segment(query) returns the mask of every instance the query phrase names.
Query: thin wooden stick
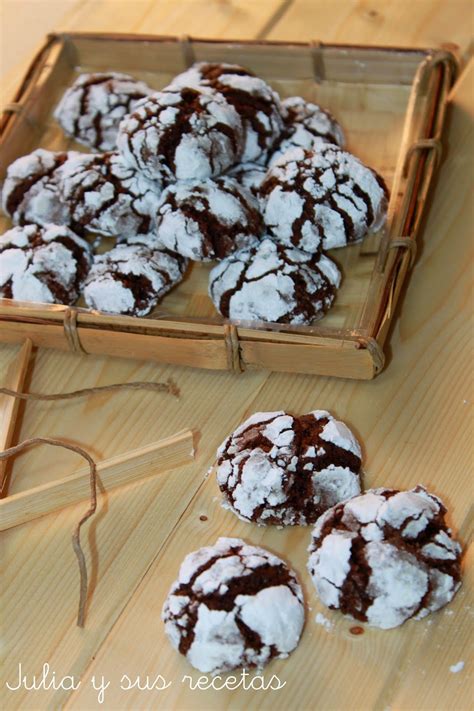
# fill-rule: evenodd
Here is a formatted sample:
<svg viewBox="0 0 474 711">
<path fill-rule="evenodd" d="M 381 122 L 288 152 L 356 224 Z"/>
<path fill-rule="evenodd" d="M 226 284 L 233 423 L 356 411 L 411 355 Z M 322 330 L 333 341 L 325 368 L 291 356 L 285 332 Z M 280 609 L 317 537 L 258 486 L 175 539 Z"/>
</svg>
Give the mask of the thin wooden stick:
<svg viewBox="0 0 474 711">
<path fill-rule="evenodd" d="M 107 492 L 120 486 L 135 482 L 155 474 L 157 470 L 166 471 L 191 462 L 194 456 L 193 439 L 193 431 L 185 430 L 176 434 L 128 452 L 97 462 L 96 467 L 97 476 L 102 490 Z M 0 500 L 0 531 L 14 527 L 61 509 L 69 505 L 76 504 L 88 498 L 88 486 L 87 481 L 88 467 L 82 468 L 69 475 L 12 495 Z"/>
<path fill-rule="evenodd" d="M 21 394 L 26 378 L 30 361 L 33 345 L 31 339 L 27 338 L 23 343 L 15 360 L 14 367 L 14 371 L 8 378 L 11 387 L 5 395 L 10 393 L 14 396 L 13 400 L 6 402 L 0 406 L 0 451 L 9 448 L 13 443 L 13 438 L 17 421 L 20 400 L 17 396 Z M 0 464 L 0 496 L 2 496 L 7 477 L 7 465 L 5 461 Z"/>
</svg>

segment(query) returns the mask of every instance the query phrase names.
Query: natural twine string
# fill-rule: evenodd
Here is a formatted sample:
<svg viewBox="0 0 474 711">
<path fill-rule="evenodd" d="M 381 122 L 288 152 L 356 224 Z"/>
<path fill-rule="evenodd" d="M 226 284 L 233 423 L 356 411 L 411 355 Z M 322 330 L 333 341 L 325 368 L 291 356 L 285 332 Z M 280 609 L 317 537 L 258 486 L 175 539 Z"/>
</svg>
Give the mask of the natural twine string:
<svg viewBox="0 0 474 711">
<path fill-rule="evenodd" d="M 83 524 L 95 513 L 97 505 L 97 490 L 96 483 L 97 475 L 95 462 L 87 451 L 75 445 L 69 444 L 61 440 L 44 437 L 37 437 L 28 439 L 19 444 L 8 449 L 0 453 L 0 460 L 6 460 L 22 451 L 28 447 L 38 444 L 47 444 L 64 448 L 77 453 L 85 459 L 89 465 L 90 475 L 89 479 L 90 483 L 90 505 L 87 511 L 81 518 L 74 530 L 72 538 L 72 545 L 78 562 L 80 574 L 80 590 L 77 623 L 78 627 L 84 627 L 85 611 L 87 599 L 88 581 L 87 569 L 84 555 L 80 541 L 80 530 Z"/>
<path fill-rule="evenodd" d="M 23 400 L 41 400 L 46 401 L 61 400 L 65 400 L 86 395 L 91 395 L 103 392 L 110 392 L 125 389 L 136 390 L 141 389 L 162 392 L 167 392 L 179 398 L 180 393 L 179 389 L 175 383 L 170 379 L 165 383 L 158 383 L 147 381 L 138 381 L 127 383 L 122 383 L 81 389 L 74 391 L 63 393 L 46 394 L 42 393 L 22 393 L 6 388 L 0 387 L 0 395 L 4 395 Z"/>
<path fill-rule="evenodd" d="M 88 591 L 88 577 L 86 563 L 80 540 L 80 531 L 83 524 L 95 513 L 97 506 L 97 478 L 96 463 L 87 451 L 78 446 L 66 443 L 62 440 L 46 437 L 37 437 L 27 439 L 17 445 L 0 452 L 0 460 L 7 460 L 30 446 L 38 444 L 47 444 L 67 449 L 76 453 L 83 457 L 89 463 L 90 499 L 90 505 L 75 527 L 72 538 L 72 546 L 78 562 L 80 577 L 80 588 L 77 624 L 81 629 L 84 625 Z M 67 399 L 104 392 L 126 389 L 136 390 L 142 389 L 167 392 L 179 398 L 179 390 L 176 384 L 170 379 L 165 383 L 156 383 L 147 381 L 115 384 L 90 388 L 64 393 L 49 394 L 37 393 L 25 393 L 17 392 L 7 388 L 0 388 L 0 394 L 23 400 L 54 400 Z M 2 494 L 6 481 L 5 474 L 0 485 Z"/>
</svg>

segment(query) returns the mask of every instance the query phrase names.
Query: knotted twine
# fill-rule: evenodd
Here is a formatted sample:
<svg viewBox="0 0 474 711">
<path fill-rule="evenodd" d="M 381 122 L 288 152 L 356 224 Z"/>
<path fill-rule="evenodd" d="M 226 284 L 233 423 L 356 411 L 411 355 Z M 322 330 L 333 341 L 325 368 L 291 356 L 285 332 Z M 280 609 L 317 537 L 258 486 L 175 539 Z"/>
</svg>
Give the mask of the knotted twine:
<svg viewBox="0 0 474 711">
<path fill-rule="evenodd" d="M 74 528 L 72 539 L 72 546 L 78 562 L 80 577 L 80 585 L 77 626 L 84 628 L 85 615 L 88 593 L 88 576 L 85 558 L 80 539 L 80 533 L 82 525 L 96 512 L 97 504 L 97 473 L 95 461 L 87 451 L 80 447 L 55 438 L 43 437 L 28 438 L 17 445 L 0 452 L 0 460 L 7 460 L 30 446 L 44 444 L 65 448 L 78 454 L 86 460 L 89 466 L 90 498 L 89 507 Z M 126 389 L 139 390 L 139 389 L 170 393 L 179 398 L 179 389 L 173 381 L 169 380 L 165 383 L 157 383 L 146 381 L 139 381 L 87 388 L 65 393 L 46 394 L 42 393 L 25 393 L 17 392 L 8 388 L 0 388 L 0 394 L 22 400 L 41 400 L 46 401 L 65 400 L 83 396 Z M 1 483 L 1 491 L 2 495 L 6 480 L 5 473 Z"/>
</svg>

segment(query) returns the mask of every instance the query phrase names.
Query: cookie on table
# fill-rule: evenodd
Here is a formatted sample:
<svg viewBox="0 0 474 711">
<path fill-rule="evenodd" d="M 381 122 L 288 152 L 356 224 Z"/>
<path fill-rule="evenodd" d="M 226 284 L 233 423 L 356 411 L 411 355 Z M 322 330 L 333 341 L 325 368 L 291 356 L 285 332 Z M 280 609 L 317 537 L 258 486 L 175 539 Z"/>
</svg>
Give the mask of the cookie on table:
<svg viewBox="0 0 474 711">
<path fill-rule="evenodd" d="M 261 184 L 266 176 L 267 170 L 266 166 L 252 162 L 248 162 L 238 164 L 230 169 L 226 174 L 234 179 L 243 187 L 251 192 L 254 196 L 258 198 L 258 192 Z"/>
<path fill-rule="evenodd" d="M 12 228 L 0 237 L 0 297 L 20 300 L 71 305 L 77 301 L 81 287 L 88 272 L 92 261 L 91 251 L 88 243 L 65 226 L 47 225 L 43 227 L 31 224 Z"/>
<path fill-rule="evenodd" d="M 15 160 L 8 168 L 2 191 L 2 209 L 12 220 L 14 224 L 20 225 L 28 223 L 34 223 L 39 225 L 54 224 L 69 224 L 69 212 L 67 206 L 62 199 L 58 182 L 58 175 L 63 165 L 71 154 L 66 152 L 54 152 L 42 149 L 38 149 Z"/>
<path fill-rule="evenodd" d="M 154 246 L 151 239 L 150 246 L 140 243 L 119 245 L 105 254 L 96 256 L 84 286 L 83 295 L 88 307 L 108 313 L 136 316 L 146 316 L 171 288 L 181 281 L 188 262 L 182 257 L 163 249 L 159 249 Z"/>
<path fill-rule="evenodd" d="M 453 597 L 461 585 L 460 559 L 462 550 L 445 521 L 446 510 L 440 499 L 420 485 L 411 490 L 404 491 L 382 488 L 371 490 L 329 510 L 318 520 L 313 532 L 308 568 L 321 601 L 330 608 L 336 609 L 370 625 L 385 629 L 396 627 L 411 618 L 419 619 L 447 604 Z"/>
<path fill-rule="evenodd" d="M 256 242 L 263 230 L 263 223 L 256 199 L 235 180 L 229 177 L 224 176 L 200 182 L 180 182 L 171 185 L 164 191 L 156 219 L 157 225 L 157 236 L 164 246 L 195 261 L 208 261 L 222 258 L 239 249 L 251 245 Z"/>
<path fill-rule="evenodd" d="M 62 199 L 68 205 L 71 224 L 92 232 L 108 236 L 124 236 L 150 232 L 153 227 L 153 218 L 157 211 L 161 189 L 159 184 L 146 178 L 135 169 L 124 162 L 120 154 L 112 152 L 101 154 L 74 153 L 63 166 L 59 180 Z"/>
<path fill-rule="evenodd" d="M 333 145 L 320 141 L 311 152 L 298 147 L 286 152 L 268 172 L 259 189 L 265 223 L 275 239 L 289 246 L 293 245 L 312 253 L 322 249 L 328 250 L 361 241 L 370 231 L 376 231 L 383 225 L 386 216 L 388 192 L 383 180 L 376 172 L 362 164 L 355 156 Z"/>
<path fill-rule="evenodd" d="M 191 88 L 176 88 L 170 87 L 139 102 L 132 113 L 125 117 L 120 125 L 117 146 L 127 163 L 141 171 L 148 178 L 166 183 L 182 180 L 201 180 L 221 174 L 240 159 L 243 145 L 243 131 L 242 122 L 236 111 L 221 95 L 209 90 L 198 90 Z"/>
<path fill-rule="evenodd" d="M 265 161 L 284 128 L 283 110 L 278 94 L 263 80 L 239 65 L 215 63 L 199 62 L 173 80 L 171 86 L 207 87 L 223 95 L 234 108 L 242 119 L 245 131 L 245 144 L 241 158 L 242 162 L 255 161 Z"/>
<path fill-rule="evenodd" d="M 350 429 L 326 411 L 316 411 L 297 417 L 283 411 L 255 413 L 239 426 L 218 449 L 216 468 L 217 481 L 223 496 L 223 506 L 234 512 L 241 519 L 263 525 L 270 524 L 287 526 L 313 524 L 322 513 L 335 504 L 360 494 L 361 448 Z"/>
<path fill-rule="evenodd" d="M 71 87 L 67 89 L 55 110 L 54 116 L 65 132 L 80 143 L 98 151 L 107 151 L 115 149 L 119 124 L 123 117 L 132 111 L 139 100 L 154 92 L 145 83 L 125 74 L 109 72 L 103 73 L 81 74 Z"/>
<path fill-rule="evenodd" d="M 295 574 L 281 559 L 264 549 L 235 538 L 219 538 L 214 546 L 207 546 L 187 555 L 181 566 L 178 578 L 172 586 L 164 605 L 162 613 L 165 629 L 173 647 L 186 657 L 191 665 L 202 672 L 216 674 L 238 668 L 262 667 L 274 658 L 285 658 L 296 648 L 303 628 L 305 615 L 303 594 Z"/>
<path fill-rule="evenodd" d="M 342 128 L 331 113 L 318 105 L 307 101 L 301 97 L 296 96 L 287 98 L 282 101 L 283 110 L 285 114 L 285 129 L 271 157 L 269 165 L 273 165 L 286 151 L 298 147 L 311 150 L 316 142 L 320 140 L 344 148 L 345 140 Z"/>
<path fill-rule="evenodd" d="M 312 255 L 299 249 L 286 247 L 266 237 L 261 242 L 249 248 L 241 250 L 227 257 L 212 269 L 209 278 L 209 294 L 217 310 L 225 317 L 235 320 L 272 322 L 290 324 L 310 324 L 324 315 L 333 303 L 341 278 L 338 268 L 329 258 L 322 254 Z"/>
</svg>

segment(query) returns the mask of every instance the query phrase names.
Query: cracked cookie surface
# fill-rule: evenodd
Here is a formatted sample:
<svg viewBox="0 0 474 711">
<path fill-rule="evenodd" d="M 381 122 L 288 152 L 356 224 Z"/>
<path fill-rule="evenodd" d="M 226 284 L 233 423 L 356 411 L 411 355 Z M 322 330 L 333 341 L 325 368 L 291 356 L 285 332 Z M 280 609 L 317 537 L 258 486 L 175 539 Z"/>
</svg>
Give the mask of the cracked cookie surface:
<svg viewBox="0 0 474 711">
<path fill-rule="evenodd" d="M 359 620 L 384 629 L 395 627 L 412 618 L 419 619 L 447 604 L 453 598 L 461 583 L 460 559 L 462 550 L 445 521 L 446 510 L 441 500 L 420 486 L 408 491 L 401 491 L 383 488 L 374 489 L 330 509 L 318 520 L 313 532 L 308 568 L 321 601 L 330 608 L 337 609 Z"/>
<path fill-rule="evenodd" d="M 104 73 L 81 74 L 71 87 L 67 89 L 55 110 L 54 116 L 65 132 L 83 145 L 101 151 L 107 151 L 115 149 L 119 124 L 123 117 L 133 111 L 137 102 L 153 92 L 145 83 L 125 74 L 110 72 Z"/>
<path fill-rule="evenodd" d="M 15 160 L 8 168 L 2 191 L 2 208 L 5 213 L 10 216 L 14 224 L 21 225 L 28 223 L 34 223 L 39 225 L 54 224 L 69 224 L 69 211 L 67 205 L 63 201 L 59 184 L 59 175 L 63 166 L 72 154 L 67 152 L 54 152 L 42 149 L 38 149 Z"/>
<path fill-rule="evenodd" d="M 13 228 L 0 237 L 0 297 L 19 300 L 72 305 L 78 300 L 80 290 L 92 262 L 91 251 L 87 242 L 79 237 L 65 226 L 49 225 L 42 227 L 32 224 Z"/>
<path fill-rule="evenodd" d="M 241 162 L 256 161 L 265 161 L 284 128 L 283 111 L 279 96 L 265 81 L 239 65 L 200 62 L 195 64 L 186 71 L 174 78 L 170 86 L 202 88 L 210 89 L 224 96 L 226 100 L 236 111 L 242 120 L 245 133 L 245 140 L 241 157 Z"/>
<path fill-rule="evenodd" d="M 369 231 L 375 231 L 383 225 L 386 216 L 388 191 L 382 178 L 374 171 L 364 165 L 353 155 L 321 140 L 312 151 L 295 148 L 285 153 L 268 172 L 259 189 L 265 224 L 274 238 L 286 245 L 298 247 L 312 253 L 319 251 L 345 246 L 362 240 Z"/>
<path fill-rule="evenodd" d="M 361 448 L 358 442 L 347 426 L 325 411 L 316 411 L 297 417 L 283 411 L 254 414 L 239 426 L 218 449 L 216 468 L 217 481 L 223 496 L 223 507 L 231 510 L 240 518 L 263 525 L 304 525 L 314 523 L 321 514 L 333 505 L 360 493 Z"/>
<path fill-rule="evenodd" d="M 154 226 L 153 220 L 157 210 L 161 191 L 159 184 L 146 178 L 135 169 L 126 164 L 120 155 L 115 152 L 100 154 L 89 154 L 75 153 L 64 163 L 59 178 L 61 195 L 69 210 L 71 224 L 86 230 L 108 236 L 125 237 L 129 235 L 149 233 Z"/>
<path fill-rule="evenodd" d="M 186 556 L 181 566 L 178 578 L 172 586 L 164 605 L 162 615 L 166 632 L 173 646 L 199 671 L 215 674 L 238 668 L 262 667 L 274 658 L 285 658 L 297 645 L 303 628 L 305 612 L 302 590 L 294 573 L 281 559 L 262 548 L 246 544 L 242 539 L 219 538 L 215 545 L 202 548 Z"/>
<path fill-rule="evenodd" d="M 169 186 L 163 193 L 156 219 L 158 239 L 168 248 L 195 261 L 209 261 L 215 259 L 220 259 L 237 250 L 251 245 L 257 241 L 263 231 L 263 223 L 256 199 L 235 180 L 225 176 L 200 182 L 181 182 Z"/>
<path fill-rule="evenodd" d="M 299 324 L 309 324 L 322 317 L 333 303 L 340 281 L 340 273 L 335 264 L 323 254 L 311 255 L 299 249 L 285 247 L 265 237 L 260 243 L 229 255 L 213 268 L 209 277 L 209 293 L 217 309 L 224 317 L 236 320 Z"/>
<path fill-rule="evenodd" d="M 120 245 L 102 255 L 96 256 L 84 287 L 84 297 L 88 307 L 109 313 L 139 316 L 146 316 L 173 286 L 180 282 L 187 266 L 187 260 L 180 256 L 162 248 L 157 248 L 152 235 L 149 244 L 143 244 L 142 240 L 132 240 L 131 244 Z"/>
<path fill-rule="evenodd" d="M 288 150 L 299 147 L 310 151 L 319 140 L 344 148 L 345 140 L 343 130 L 332 114 L 318 105 L 307 101 L 301 97 L 296 96 L 287 98 L 282 101 L 282 106 L 285 113 L 285 127 L 280 140 L 276 145 L 269 162 L 270 167 Z"/>
<path fill-rule="evenodd" d="M 135 167 L 150 179 L 160 180 L 166 184 L 178 180 L 200 180 L 219 175 L 240 159 L 243 142 L 243 129 L 241 120 L 234 108 L 219 94 L 208 89 L 204 91 L 191 88 L 170 88 L 155 93 L 138 103 L 133 112 L 124 118 L 120 126 L 117 145 L 126 162 Z"/>
</svg>

